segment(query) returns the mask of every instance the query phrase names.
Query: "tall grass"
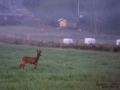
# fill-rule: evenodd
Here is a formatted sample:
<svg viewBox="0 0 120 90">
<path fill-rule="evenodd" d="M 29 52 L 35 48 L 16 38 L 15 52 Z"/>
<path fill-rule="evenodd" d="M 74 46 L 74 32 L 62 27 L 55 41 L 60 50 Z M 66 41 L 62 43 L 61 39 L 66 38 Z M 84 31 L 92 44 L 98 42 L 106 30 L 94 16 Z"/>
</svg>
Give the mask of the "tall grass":
<svg viewBox="0 0 120 90">
<path fill-rule="evenodd" d="M 108 90 L 112 89 L 116 89 L 116 90 L 120 88 L 120 77 L 119 79 L 120 73 L 120 67 L 119 62 L 120 64 L 120 57 L 119 53 L 115 53 L 88 51 L 87 51 L 68 49 L 49 48 L 30 46 L 11 45 L 7 44 L 0 44 L 0 90 L 99 90 L 104 89 Z M 25 67 L 25 69 L 21 69 L 20 70 L 19 65 L 21 62 L 21 57 L 25 55 L 31 56 L 35 56 L 36 52 L 36 48 L 37 50 L 39 47 L 42 51 L 42 55 L 39 61 L 36 69 L 33 69 L 33 65 L 27 64 Z"/>
</svg>

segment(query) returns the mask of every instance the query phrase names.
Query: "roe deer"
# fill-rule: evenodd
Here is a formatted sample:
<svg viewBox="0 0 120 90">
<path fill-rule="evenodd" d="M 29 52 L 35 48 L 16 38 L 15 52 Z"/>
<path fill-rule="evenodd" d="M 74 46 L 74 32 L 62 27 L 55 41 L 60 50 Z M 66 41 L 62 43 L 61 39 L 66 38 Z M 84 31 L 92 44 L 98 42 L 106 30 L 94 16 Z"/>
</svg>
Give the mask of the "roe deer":
<svg viewBox="0 0 120 90">
<path fill-rule="evenodd" d="M 30 64 L 34 64 L 34 70 L 36 68 L 37 64 L 38 61 L 40 56 L 41 56 L 41 51 L 39 50 L 37 50 L 37 54 L 36 57 L 30 57 L 26 56 L 22 57 L 21 61 L 22 61 L 20 65 L 20 69 L 22 67 L 24 69 L 25 64 L 30 63 Z"/>
</svg>

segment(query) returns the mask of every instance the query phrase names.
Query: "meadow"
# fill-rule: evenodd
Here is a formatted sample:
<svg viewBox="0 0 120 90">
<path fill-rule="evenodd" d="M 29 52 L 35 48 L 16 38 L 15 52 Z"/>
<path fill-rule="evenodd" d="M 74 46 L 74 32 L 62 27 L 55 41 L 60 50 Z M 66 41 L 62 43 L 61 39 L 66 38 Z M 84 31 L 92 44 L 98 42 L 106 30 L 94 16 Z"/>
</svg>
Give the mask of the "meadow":
<svg viewBox="0 0 120 90">
<path fill-rule="evenodd" d="M 40 47 L 32 46 L 20 45 L 0 44 L 0 90 L 120 90 L 120 53 L 104 52 L 98 51 L 80 50 L 70 49 L 54 48 Z M 21 62 L 21 57 L 26 56 L 24 55 L 31 56 L 35 56 L 36 54 L 36 50 L 41 48 L 42 52 L 42 56 L 41 56 L 36 69 L 33 69 L 33 65 L 29 64 L 26 65 L 24 69 L 20 69 L 19 66 Z"/>
</svg>

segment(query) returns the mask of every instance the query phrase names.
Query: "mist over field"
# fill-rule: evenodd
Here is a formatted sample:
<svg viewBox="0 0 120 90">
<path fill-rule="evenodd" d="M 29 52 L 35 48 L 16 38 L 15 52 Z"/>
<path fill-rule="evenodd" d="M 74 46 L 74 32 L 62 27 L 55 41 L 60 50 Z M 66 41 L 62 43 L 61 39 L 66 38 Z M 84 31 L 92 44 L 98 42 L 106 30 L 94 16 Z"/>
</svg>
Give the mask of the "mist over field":
<svg viewBox="0 0 120 90">
<path fill-rule="evenodd" d="M 96 39 L 96 43 L 103 44 L 110 44 L 115 45 L 117 40 L 120 38 L 120 31 L 119 24 L 120 20 L 119 16 L 120 14 L 119 9 L 120 5 L 119 4 L 119 0 L 116 0 L 116 2 L 113 0 L 106 1 L 104 0 L 98 1 L 100 0 L 65 0 L 67 1 L 61 0 L 50 0 L 52 1 L 44 0 L 0 0 L 1 10 L 0 14 L 2 19 L 3 17 L 3 21 L 1 18 L 0 27 L 0 42 L 5 43 L 12 43 L 17 44 L 21 42 L 40 42 L 49 43 L 58 42 L 62 43 L 64 38 L 68 38 L 73 39 L 74 43 L 78 43 L 84 44 L 85 42 L 85 38 L 94 38 Z M 62 19 L 66 21 L 67 22 L 64 22 L 65 27 L 61 27 L 60 24 L 59 20 L 63 20 Z M 11 19 L 9 21 L 10 15 L 13 15 Z M 3 16 L 6 15 L 8 16 Z"/>
<path fill-rule="evenodd" d="M 59 27 L 58 20 L 58 19 L 62 18 L 67 20 L 67 22 L 72 21 L 76 22 L 77 23 L 77 27 L 74 29 L 79 29 L 92 32 L 96 34 L 101 34 L 99 33 L 106 34 L 120 34 L 120 25 L 119 27 L 120 20 L 119 15 L 120 17 L 120 9 L 119 11 L 120 5 L 119 6 L 120 1 L 118 0 L 107 0 L 109 1 L 103 0 L 65 0 L 49 0 L 51 1 L 45 0 L 6 0 L 0 0 L 0 4 L 5 6 L 9 8 L 15 15 L 16 16 L 18 16 L 17 19 L 20 22 L 25 24 L 26 21 L 28 25 L 29 24 L 34 24 L 38 26 L 42 24 L 45 25 L 55 27 Z M 22 17 L 19 16 L 21 15 Z"/>
<path fill-rule="evenodd" d="M 0 37 L 3 38 L 3 37 L 20 39 L 33 40 L 58 40 L 62 41 L 65 38 L 71 38 L 76 41 L 77 40 L 83 43 L 85 38 L 95 38 L 97 39 L 99 43 L 110 43 L 115 44 L 115 40 L 119 39 L 120 37 L 120 25 L 119 27 L 120 20 L 119 15 L 120 17 L 120 12 L 119 7 L 120 7 L 119 3 L 120 1 L 118 0 L 114 1 L 114 0 L 105 1 L 105 0 L 66 0 L 49 0 L 51 1 L 45 0 L 0 0 L 1 7 L 5 6 L 5 7 L 10 9 L 11 12 L 4 11 L 5 9 L 1 8 L 2 11 L 0 13 L 2 19 L 2 15 L 5 20 L 0 22 Z M 9 24 L 7 22 L 3 24 L 4 21 L 7 21 L 3 13 L 7 14 L 9 13 L 13 13 L 15 19 L 11 20 Z M 60 19 L 64 19 L 68 22 L 66 27 L 61 27 L 59 26 L 60 22 L 57 21 Z M 11 22 L 14 21 L 13 23 Z"/>
</svg>

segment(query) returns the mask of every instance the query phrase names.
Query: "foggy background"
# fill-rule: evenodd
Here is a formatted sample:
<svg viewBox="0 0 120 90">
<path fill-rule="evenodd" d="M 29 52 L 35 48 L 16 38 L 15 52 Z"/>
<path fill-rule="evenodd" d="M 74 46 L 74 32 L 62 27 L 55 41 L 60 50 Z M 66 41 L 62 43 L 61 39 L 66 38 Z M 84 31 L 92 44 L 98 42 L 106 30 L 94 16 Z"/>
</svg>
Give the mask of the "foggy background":
<svg viewBox="0 0 120 90">
<path fill-rule="evenodd" d="M 64 18 L 68 20 L 71 19 L 79 19 L 78 24 L 79 27 L 83 27 L 89 30 L 92 30 L 97 33 L 97 32 L 102 31 L 108 30 L 109 33 L 109 30 L 114 30 L 112 31 L 119 33 L 116 31 L 120 29 L 119 23 L 120 25 L 120 1 L 118 0 L 64 0 L 44 0 L 23 0 L 23 5 L 31 10 L 35 15 L 41 19 L 47 20 L 51 20 L 55 21 L 59 19 L 60 18 Z M 78 1 L 79 3 L 79 17 L 78 14 Z M 94 29 L 96 28 L 97 30 Z M 80 17 L 81 16 L 83 17 Z"/>
<path fill-rule="evenodd" d="M 60 18 L 64 18 L 68 20 L 73 19 L 79 19 L 78 21 L 78 25 L 80 28 L 80 26 L 90 30 L 92 30 L 97 33 L 97 32 L 102 31 L 109 30 L 107 31 L 111 30 L 118 33 L 118 32 L 116 31 L 120 29 L 119 22 L 120 24 L 120 17 L 119 19 L 120 13 L 120 1 L 118 0 L 0 0 L 0 4 L 2 4 L 10 8 L 11 9 L 26 8 L 32 12 L 35 16 L 35 17 L 40 19 L 42 21 L 46 21 L 44 20 L 55 23 Z M 79 3 L 79 12 L 78 12 L 78 1 Z M 95 26 L 95 23 L 99 23 L 97 24 Z M 81 16 L 83 17 L 80 18 L 80 16 Z M 79 15 L 78 17 L 78 13 L 79 13 Z M 94 29 L 97 28 L 97 30 Z M 53 26 L 55 26 L 54 24 Z"/>
<path fill-rule="evenodd" d="M 11 28 L 9 24 L 7 28 L 5 25 L 0 25 L 1 27 L 0 33 L 2 38 L 8 36 L 6 37 L 11 38 L 9 37 L 21 39 L 19 38 L 34 40 L 44 39 L 55 40 L 64 39 L 62 38 L 68 37 L 72 38 L 76 40 L 81 39 L 88 37 L 90 37 L 102 39 L 106 38 L 107 39 L 116 39 L 120 38 L 120 0 L 0 0 L 0 4 L 5 6 L 11 10 L 11 11 L 15 16 L 15 23 L 13 23 Z M 58 19 L 62 18 L 66 20 L 67 22 L 72 21 L 76 22 L 77 24 L 75 28 L 72 27 L 60 28 L 59 27 Z M 29 27 L 25 27 L 26 26 L 30 26 Z M 23 26 L 25 26 L 24 27 L 20 27 Z"/>
</svg>

